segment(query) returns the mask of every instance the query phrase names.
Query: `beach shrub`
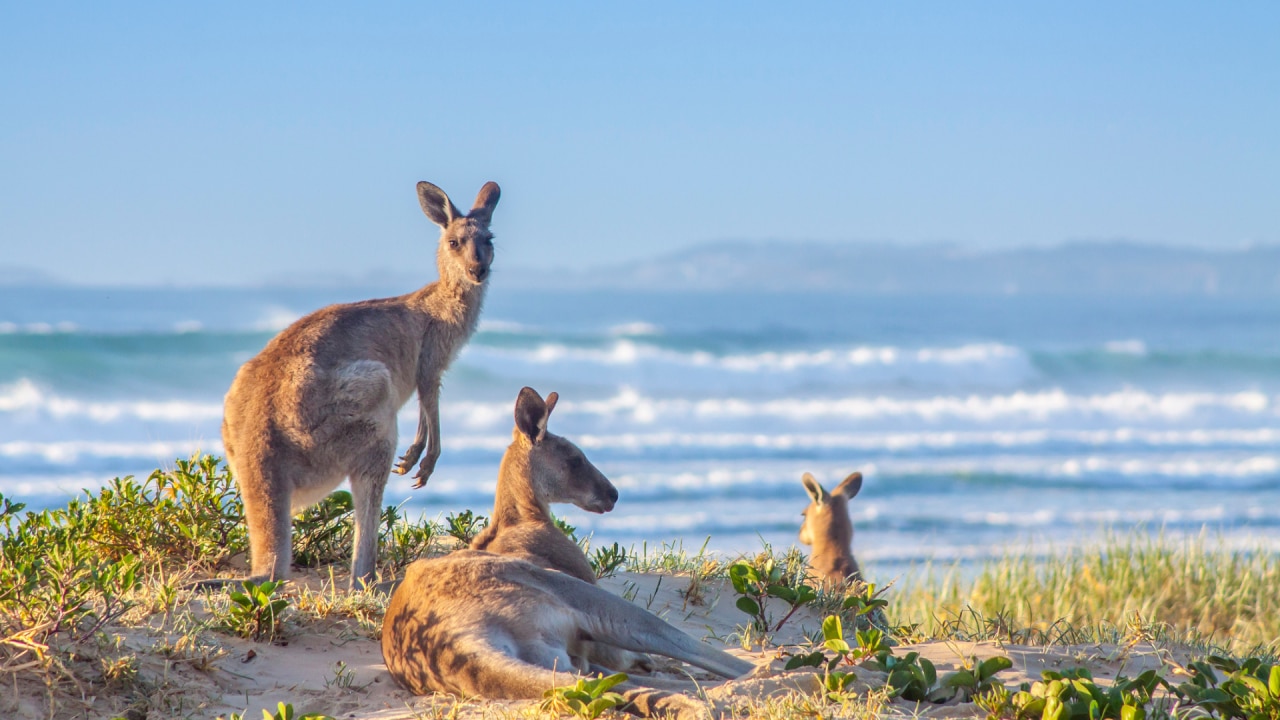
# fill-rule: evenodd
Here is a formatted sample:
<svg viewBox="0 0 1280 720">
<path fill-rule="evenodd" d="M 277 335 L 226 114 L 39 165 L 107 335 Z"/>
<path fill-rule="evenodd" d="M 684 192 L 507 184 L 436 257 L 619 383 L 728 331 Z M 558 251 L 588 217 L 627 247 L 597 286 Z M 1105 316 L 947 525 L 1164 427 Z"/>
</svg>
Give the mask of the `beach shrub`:
<svg viewBox="0 0 1280 720">
<path fill-rule="evenodd" d="M 429 555 L 433 541 L 438 532 L 437 526 L 425 517 L 415 522 L 411 522 L 404 517 L 398 506 L 386 506 L 381 517 L 379 564 L 385 576 L 393 576 L 399 574 L 405 566 L 417 559 Z"/>
<path fill-rule="evenodd" d="M 995 679 L 995 674 L 1012 667 L 1012 660 L 1003 656 L 996 656 L 980 661 L 975 657 L 970 657 L 963 667 L 942 677 L 938 683 L 938 687 L 929 693 L 928 699 L 933 702 L 945 702 L 956 699 L 962 702 L 968 702 L 976 696 L 990 692 L 998 683 Z"/>
<path fill-rule="evenodd" d="M 1205 660 L 1190 663 L 1187 670 L 1191 678 L 1172 689 L 1179 697 L 1224 718 L 1238 718 L 1252 720 L 1280 720 L 1280 664 L 1273 664 L 1257 657 L 1239 661 L 1219 656 L 1211 656 Z M 1227 674 L 1220 683 L 1214 668 Z"/>
<path fill-rule="evenodd" d="M 293 563 L 302 567 L 313 567 L 349 560 L 354 532 L 353 501 L 350 491 L 341 490 L 332 493 L 319 502 L 311 506 L 294 516 L 292 526 Z"/>
<path fill-rule="evenodd" d="M 263 720 L 336 720 L 332 717 L 327 715 L 315 713 L 298 716 L 291 703 L 279 702 L 276 710 L 273 714 L 270 710 L 263 709 Z M 247 720 L 242 713 L 232 713 L 229 717 L 219 716 L 218 720 Z"/>
<path fill-rule="evenodd" d="M 562 518 L 552 515 L 552 521 L 555 526 L 570 539 L 578 544 L 580 541 L 577 535 L 577 528 Z"/>
<path fill-rule="evenodd" d="M 856 631 L 851 643 L 844 635 L 840 615 L 830 615 L 823 622 L 823 642 L 819 648 L 810 653 L 793 655 L 784 666 L 788 670 L 808 666 L 825 668 L 824 682 L 828 699 L 839 700 L 843 697 L 844 689 L 853 678 L 852 671 L 840 669 L 855 666 L 886 673 L 889 698 L 900 697 L 909 701 L 939 703 L 955 700 L 963 702 L 983 693 L 990 693 L 1000 685 L 995 679 L 996 674 L 1013 666 L 1007 657 L 997 656 L 981 662 L 972 657 L 965 667 L 939 679 L 933 662 L 913 651 L 903 656 L 896 656 L 886 634 L 876 627 Z"/>
<path fill-rule="evenodd" d="M 133 606 L 128 594 L 137 586 L 141 560 L 131 555 L 108 558 L 84 540 L 93 517 L 85 503 L 74 499 L 66 509 L 29 512 L 19 520 L 17 515 L 25 506 L 0 497 L 0 515 L 6 534 L 0 546 L 0 639 L 8 661 L 0 665 L 11 665 L 26 656 L 44 657 L 59 634 L 71 645 L 83 642 Z"/>
<path fill-rule="evenodd" d="M 245 580 L 242 591 L 232 591 L 229 595 L 229 602 L 225 614 L 220 621 L 220 626 L 229 632 L 254 641 L 275 640 L 281 633 L 281 617 L 289 604 L 287 599 L 275 595 L 281 584 L 277 581 L 267 581 L 257 584 Z"/>
<path fill-rule="evenodd" d="M 1007 699 L 1006 711 L 1011 709 L 1016 720 L 1143 720 L 1149 717 L 1170 718 L 1172 702 L 1167 696 L 1156 697 L 1157 689 L 1169 687 L 1168 682 L 1154 670 L 1149 670 L 1132 679 L 1122 676 L 1117 678 L 1111 687 L 1102 687 L 1093 682 L 1091 674 L 1085 667 L 1061 671 L 1042 671 L 1042 680 L 1020 690 Z"/>
<path fill-rule="evenodd" d="M 616 673 L 606 676 L 598 676 L 594 679 L 580 678 L 575 685 L 552 688 L 545 692 L 541 708 L 544 712 L 569 713 L 586 720 L 593 720 L 605 712 L 625 703 L 626 698 L 610 689 L 629 678 L 625 673 Z"/>
<path fill-rule="evenodd" d="M 489 524 L 489 519 L 485 516 L 476 514 L 468 509 L 455 514 L 448 515 L 445 519 L 445 528 L 447 533 L 465 545 L 469 545 L 476 535 Z"/>
<path fill-rule="evenodd" d="M 818 596 L 814 588 L 801 582 L 795 573 L 788 575 L 787 567 L 778 562 L 769 554 L 756 558 L 756 563 L 738 561 L 729 566 L 728 574 L 733 588 L 740 596 L 735 604 L 737 608 L 751 617 L 754 629 L 761 633 L 770 632 L 771 617 L 766 613 L 768 598 L 776 598 L 788 604 L 788 612 L 771 628 L 775 633 L 801 607 L 813 601 Z"/>
<path fill-rule="evenodd" d="M 619 543 L 615 542 L 610 546 L 598 548 L 588 556 L 588 560 L 597 578 L 604 578 L 612 576 L 627 563 L 629 556 Z"/>
<path fill-rule="evenodd" d="M 117 560 L 130 555 L 140 558 L 147 568 L 163 565 L 214 569 L 231 556 L 247 550 L 247 539 L 240 496 L 229 471 L 219 458 L 209 455 L 198 455 L 188 459 L 175 460 L 175 468 L 154 470 L 141 484 L 131 476 L 114 479 L 96 493 L 86 492 L 83 500 L 73 501 L 59 518 L 80 541 L 91 544 L 106 560 Z"/>
</svg>

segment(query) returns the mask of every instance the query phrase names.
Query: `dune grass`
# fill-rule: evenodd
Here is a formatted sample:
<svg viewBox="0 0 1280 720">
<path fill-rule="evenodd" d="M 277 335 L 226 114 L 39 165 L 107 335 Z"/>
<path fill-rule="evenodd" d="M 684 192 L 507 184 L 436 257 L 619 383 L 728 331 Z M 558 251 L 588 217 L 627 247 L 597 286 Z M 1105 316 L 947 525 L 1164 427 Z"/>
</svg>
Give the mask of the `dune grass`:
<svg viewBox="0 0 1280 720">
<path fill-rule="evenodd" d="M 1238 656 L 1280 652 L 1280 555 L 1260 547 L 1248 550 L 1233 549 L 1206 536 L 1176 539 L 1160 534 L 1109 535 L 1100 543 L 1043 557 L 1009 555 L 983 564 L 970 581 L 956 568 L 940 573 L 929 571 L 900 583 L 890 594 L 890 615 L 901 623 L 918 623 L 924 637 L 977 637 L 1043 644 L 1111 641 L 1140 632 L 1207 648 L 1217 648 Z"/>
</svg>

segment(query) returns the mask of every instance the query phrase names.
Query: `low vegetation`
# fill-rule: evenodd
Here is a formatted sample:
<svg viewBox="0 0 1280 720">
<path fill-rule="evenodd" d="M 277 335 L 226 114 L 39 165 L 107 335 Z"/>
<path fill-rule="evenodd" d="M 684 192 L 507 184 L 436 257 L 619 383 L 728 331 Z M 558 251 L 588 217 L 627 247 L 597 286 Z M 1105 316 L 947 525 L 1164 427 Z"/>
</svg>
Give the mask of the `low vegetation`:
<svg viewBox="0 0 1280 720">
<path fill-rule="evenodd" d="M 794 550 L 727 559 L 680 544 L 592 547 L 570 525 L 561 528 L 583 546 L 600 578 L 625 570 L 678 576 L 685 608 L 709 604 L 722 592 L 741 614 L 739 642 L 787 658 L 790 670 L 822 673 L 821 693 L 756 701 L 746 714 L 762 718 L 877 716 L 889 702 L 970 702 L 976 716 L 995 720 L 1190 717 L 1280 719 L 1280 556 L 1260 548 L 1243 552 L 1202 537 L 1184 541 L 1148 534 L 1109 538 L 1100 545 L 1037 558 L 1012 555 L 972 568 L 924 571 L 887 588 L 861 583 L 830 589 L 806 581 L 803 556 Z M 242 574 L 247 542 L 238 492 L 219 459 L 201 455 L 141 479 L 120 478 L 59 508 L 35 512 L 0 494 L 0 689 L 0 716 L 188 717 L 192 711 L 174 669 L 207 672 L 228 653 L 226 639 L 237 636 L 264 643 L 285 642 L 302 628 L 338 623 L 342 633 L 377 638 L 387 598 L 376 591 L 346 592 L 342 588 L 353 529 L 350 495 L 338 492 L 295 518 L 293 539 L 297 564 L 329 577 L 321 589 L 263 583 L 201 597 L 186 588 L 192 578 Z M 1187 650 L 1180 665 L 1169 654 L 1162 669 L 1098 683 L 1085 668 L 1056 668 L 1034 683 L 1006 686 L 999 678 L 1007 659 L 972 660 L 957 672 L 939 673 L 925 657 L 900 646 L 931 639 L 1037 645 L 1144 642 Z M 487 518 L 465 510 L 436 524 L 387 507 L 380 528 L 379 573 L 393 579 L 413 560 L 457 548 L 485 526 Z M 540 712 L 594 717 L 614 710 L 616 676 L 608 676 L 550 692 Z M 778 647 L 773 638 L 803 612 L 827 619 L 810 645 Z M 145 628 L 148 646 L 122 644 L 119 629 Z M 853 690 L 859 673 L 886 678 L 879 690 Z M 285 703 L 267 717 L 289 717 L 293 708 Z"/>
<path fill-rule="evenodd" d="M 888 613 L 903 623 L 917 623 L 923 636 L 963 639 L 991 639 L 1030 644 L 1059 644 L 1114 641 L 1138 625 L 1154 637 L 1199 645 L 1235 656 L 1280 652 L 1280 555 L 1263 548 L 1241 551 L 1213 543 L 1203 536 L 1178 541 L 1161 535 L 1136 534 L 1128 537 L 1111 537 L 1098 546 L 1082 548 L 1045 557 L 1010 556 L 983 564 L 968 581 L 959 568 L 904 581 L 893 595 Z"/>
<path fill-rule="evenodd" d="M 622 672 L 609 675 L 579 679 L 575 685 L 550 689 L 545 694 L 541 709 L 554 714 L 571 714 L 585 720 L 594 720 L 605 712 L 617 707 L 625 702 L 624 696 L 611 691 L 613 687 L 627 680 L 628 676 Z"/>
</svg>

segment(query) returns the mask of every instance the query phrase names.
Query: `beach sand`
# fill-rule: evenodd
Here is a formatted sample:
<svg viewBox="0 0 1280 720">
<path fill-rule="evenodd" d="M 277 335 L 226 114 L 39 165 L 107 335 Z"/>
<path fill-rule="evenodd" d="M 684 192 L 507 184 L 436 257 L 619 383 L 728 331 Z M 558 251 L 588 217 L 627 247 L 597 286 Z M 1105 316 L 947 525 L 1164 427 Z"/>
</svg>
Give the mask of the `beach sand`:
<svg viewBox="0 0 1280 720">
<path fill-rule="evenodd" d="M 283 702 L 293 704 L 296 716 L 317 712 L 339 718 L 377 718 L 383 720 L 425 717 L 483 717 L 523 715 L 538 703 L 465 701 L 446 695 L 417 697 L 398 687 L 386 671 L 376 633 L 352 619 L 311 619 L 287 622 L 285 638 L 277 643 L 254 642 L 207 631 L 200 636 L 226 651 L 208 664 L 190 660 L 191 650 L 166 655 L 155 650 L 162 633 L 144 628 L 111 628 L 123 647 L 139 656 L 138 676 L 153 688 L 150 717 L 158 717 L 154 707 L 167 705 L 173 711 L 164 717 L 214 718 L 237 713 L 254 720 Z M 749 652 L 736 643 L 736 634 L 749 618 L 734 606 L 735 595 L 726 581 L 705 580 L 699 604 L 685 599 L 689 577 L 624 572 L 600 582 L 603 587 L 655 612 L 688 633 L 758 665 L 755 676 L 725 684 L 698 670 L 691 675 L 706 684 L 706 696 L 722 711 L 795 692 L 817 693 L 821 677 L 812 671 L 782 672 L 787 650 L 799 650 L 820 634 L 822 616 L 804 607 L 776 634 L 769 650 Z M 895 648 L 897 656 L 915 650 L 935 663 L 940 676 L 963 665 L 969 658 L 1010 657 L 1014 666 L 997 676 L 1007 686 L 1038 680 L 1042 670 L 1088 666 L 1101 685 L 1121 674 L 1131 677 L 1162 664 L 1165 652 L 1144 644 L 1125 647 L 1110 645 L 1035 647 L 989 643 L 932 642 Z M 112 701 L 109 687 L 87 693 L 84 703 L 62 702 L 56 717 L 124 717 L 139 720 L 145 715 L 121 711 L 120 700 Z M 984 713 L 972 704 L 921 705 L 898 699 L 884 708 L 888 714 L 935 717 L 979 717 Z M 38 687 L 20 687 L 16 705 L 2 708 L 20 718 L 48 717 Z M 317 574 L 302 573 L 290 583 L 295 598 L 303 586 L 320 591 L 326 581 Z M 883 674 L 857 668 L 858 691 L 867 692 L 883 685 Z M 679 676 L 680 670 L 671 661 L 658 672 Z M 203 600 L 197 596 L 190 601 L 198 617 Z"/>
</svg>

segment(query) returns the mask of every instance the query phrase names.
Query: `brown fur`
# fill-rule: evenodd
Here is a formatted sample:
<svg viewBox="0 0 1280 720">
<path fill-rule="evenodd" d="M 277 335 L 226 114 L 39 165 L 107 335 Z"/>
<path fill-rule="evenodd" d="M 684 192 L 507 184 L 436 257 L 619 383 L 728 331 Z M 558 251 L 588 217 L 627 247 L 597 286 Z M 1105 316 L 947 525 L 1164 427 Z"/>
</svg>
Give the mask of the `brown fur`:
<svg viewBox="0 0 1280 720">
<path fill-rule="evenodd" d="M 552 524 L 548 503 L 568 501 L 591 512 L 611 511 L 618 492 L 570 441 L 546 432 L 546 422 L 558 396 L 550 394 L 545 404 L 533 389 L 523 388 L 517 401 L 513 442 L 502 460 L 492 524 L 473 541 L 471 548 L 439 558 L 414 562 L 393 594 L 383 623 L 382 646 L 387 669 L 406 689 L 419 694 L 437 691 L 495 699 L 536 699 L 553 686 L 572 684 L 577 678 L 570 673 L 643 668 L 649 652 L 675 658 L 727 677 L 736 677 L 751 670 L 751 665 L 696 641 L 650 613 L 595 586 L 595 577 L 581 549 Z M 642 715 L 673 714 L 689 717 L 704 716 L 703 706 L 675 692 L 693 692 L 697 687 L 685 681 L 642 678 L 618 687 L 629 700 L 629 710 Z"/>
<path fill-rule="evenodd" d="M 600 588 L 563 573 L 547 570 L 522 559 L 468 549 L 411 564 L 389 603 L 382 630 L 382 653 L 389 672 L 403 687 L 416 694 L 440 692 L 491 699 L 540 699 L 548 688 L 575 684 L 579 673 L 592 672 L 587 644 L 608 645 L 632 652 L 658 654 L 686 662 L 726 678 L 740 677 L 751 671 L 753 665 L 696 640 L 647 611 Z M 678 693 L 698 691 L 694 682 L 641 678 L 616 687 L 632 705 L 627 709 L 643 715 L 672 714 L 689 718 L 705 716 L 704 706 Z"/>
<path fill-rule="evenodd" d="M 862 474 L 855 471 L 847 477 L 829 494 L 810 473 L 803 473 L 802 482 L 811 498 L 810 504 L 803 513 L 804 518 L 799 535 L 800 542 L 813 547 L 809 560 L 809 574 L 822 583 L 842 583 L 850 579 L 861 580 L 861 573 L 852 551 L 853 528 L 847 503 L 861 490 Z"/>
<path fill-rule="evenodd" d="M 562 572 L 594 585 L 598 579 L 584 551 L 555 525 L 549 506 L 553 502 L 568 502 L 591 512 L 603 513 L 612 510 L 618 497 L 617 490 L 573 443 L 546 430 L 548 419 L 558 400 L 557 393 L 550 393 L 545 401 L 530 387 L 521 390 L 516 402 L 513 440 L 503 457 L 499 472 L 494 507 L 489 526 L 472 541 L 469 548 L 522 558 L 540 567 Z M 653 668 L 652 658 L 611 647 L 594 645 L 586 650 L 590 663 L 617 671 L 647 671 Z"/>
<path fill-rule="evenodd" d="M 520 557 L 542 567 L 557 570 L 594 584 L 596 577 L 583 551 L 555 525 L 549 507 L 551 502 L 569 502 L 591 512 L 602 513 L 612 510 L 618 497 L 617 490 L 573 443 L 546 430 L 547 421 L 558 399 L 557 393 L 550 393 L 545 401 L 531 388 L 525 387 L 520 393 L 516 403 L 513 441 L 502 458 L 497 483 L 494 509 L 489 526 L 471 542 L 471 549 Z"/>
<path fill-rule="evenodd" d="M 375 571 L 377 530 L 384 487 L 392 467 L 397 440 L 396 413 L 416 390 L 419 400 L 419 422 L 416 437 L 393 471 L 405 474 L 426 451 L 415 477 L 419 488 L 427 481 L 440 455 L 438 404 L 441 376 L 477 326 L 493 256 L 492 236 L 488 228 L 500 192 L 495 182 L 484 185 L 470 214 L 462 215 L 441 189 L 429 183 L 418 183 L 419 201 L 428 217 L 443 229 L 436 256 L 440 280 L 408 295 L 326 307 L 296 321 L 241 367 L 226 397 L 223 436 L 227 458 L 243 497 L 251 547 L 251 580 L 287 577 L 291 558 L 290 537 L 292 514 L 323 498 L 347 477 L 351 481 L 355 519 L 351 586 L 372 580 Z"/>
</svg>

